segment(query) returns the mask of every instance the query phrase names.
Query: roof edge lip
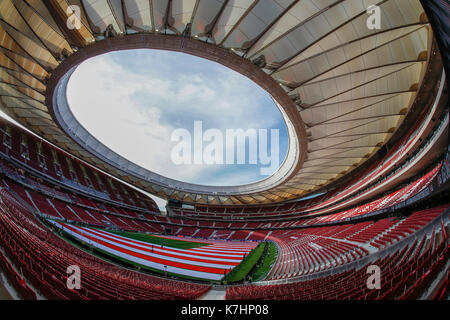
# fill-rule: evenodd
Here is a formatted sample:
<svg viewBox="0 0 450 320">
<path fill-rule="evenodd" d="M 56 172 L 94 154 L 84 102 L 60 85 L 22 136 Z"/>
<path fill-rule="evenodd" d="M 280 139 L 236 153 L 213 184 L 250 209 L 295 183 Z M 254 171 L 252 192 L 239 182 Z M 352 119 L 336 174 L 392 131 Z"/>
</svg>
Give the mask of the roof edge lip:
<svg viewBox="0 0 450 320">
<path fill-rule="evenodd" d="M 55 123 L 76 143 L 95 157 L 113 168 L 109 173 L 122 178 L 127 175 L 162 188 L 166 188 L 175 192 L 191 193 L 193 200 L 196 195 L 219 196 L 243 196 L 268 190 L 286 182 L 300 170 L 306 158 L 307 150 L 306 130 L 302 119 L 294 103 L 276 81 L 257 66 L 250 61 L 237 55 L 226 49 L 193 39 L 189 39 L 178 36 L 154 34 L 135 34 L 115 37 L 97 41 L 88 46 L 81 48 L 63 61 L 53 71 L 47 83 L 46 98 L 46 104 Z M 275 173 L 261 180 L 247 184 L 231 186 L 211 186 L 189 183 L 165 177 L 135 164 L 111 150 L 98 140 L 80 124 L 71 111 L 67 101 L 66 88 L 71 75 L 78 65 L 92 57 L 110 52 L 133 49 L 150 49 L 165 50 L 185 53 L 216 62 L 243 75 L 257 84 L 270 95 L 279 109 L 287 128 L 289 140 L 288 152 L 283 162 Z"/>
</svg>

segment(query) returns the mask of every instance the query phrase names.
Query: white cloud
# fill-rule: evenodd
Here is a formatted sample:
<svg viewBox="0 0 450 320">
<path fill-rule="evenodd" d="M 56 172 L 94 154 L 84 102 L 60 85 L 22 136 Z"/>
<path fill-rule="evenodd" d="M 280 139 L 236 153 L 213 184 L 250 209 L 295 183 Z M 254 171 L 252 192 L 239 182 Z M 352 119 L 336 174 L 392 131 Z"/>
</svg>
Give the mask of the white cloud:
<svg viewBox="0 0 450 320">
<path fill-rule="evenodd" d="M 255 178 L 255 174 L 247 166 L 238 174 L 232 172 L 228 175 L 222 174 L 230 169 L 225 166 L 173 165 L 170 159 L 170 152 L 175 143 L 170 141 L 171 132 L 180 126 L 191 131 L 193 127 L 193 120 L 203 120 L 203 124 L 225 131 L 226 128 L 270 128 L 280 122 L 281 115 L 276 118 L 276 111 L 267 116 L 267 109 L 277 107 L 266 97 L 262 97 L 263 90 L 247 79 L 230 70 L 221 68 L 216 69 L 212 68 L 210 73 L 200 70 L 193 75 L 181 73 L 182 62 L 170 66 L 164 65 L 164 71 L 158 72 L 158 63 L 149 59 L 139 67 L 143 70 L 149 70 L 148 75 L 144 72 L 134 72 L 106 56 L 99 56 L 82 63 L 74 73 L 68 87 L 68 99 L 73 112 L 78 119 L 90 132 L 111 149 L 139 165 L 166 177 L 189 182 L 222 185 L 226 184 L 233 185 L 251 182 L 265 177 Z M 267 101 L 273 104 L 268 108 Z M 134 59 L 132 53 L 128 59 Z"/>
</svg>

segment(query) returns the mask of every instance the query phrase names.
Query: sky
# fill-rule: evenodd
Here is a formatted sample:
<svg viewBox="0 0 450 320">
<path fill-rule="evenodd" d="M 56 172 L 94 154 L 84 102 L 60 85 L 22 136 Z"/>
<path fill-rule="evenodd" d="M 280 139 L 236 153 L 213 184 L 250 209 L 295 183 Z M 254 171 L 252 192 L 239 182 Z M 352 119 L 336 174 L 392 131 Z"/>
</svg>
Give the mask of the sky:
<svg viewBox="0 0 450 320">
<path fill-rule="evenodd" d="M 280 112 L 268 93 L 246 77 L 217 63 L 182 53 L 144 49 L 112 52 L 92 58 L 82 63 L 72 75 L 67 87 L 67 96 L 70 108 L 80 123 L 99 140 L 114 151 L 140 166 L 167 177 L 191 183 L 210 185 L 238 185 L 258 181 L 268 177 L 261 174 L 260 164 L 248 164 L 248 157 L 245 164 L 203 164 L 177 165 L 172 161 L 171 152 L 178 142 L 170 139 L 175 129 L 182 128 L 193 134 L 194 121 L 202 121 L 203 131 L 212 128 L 217 129 L 225 135 L 226 129 L 279 129 L 279 165 L 284 160 L 288 145 L 286 126 Z M 160 206 L 164 206 L 166 202 L 155 198 Z M 224 148 L 224 154 L 230 151 Z"/>
</svg>

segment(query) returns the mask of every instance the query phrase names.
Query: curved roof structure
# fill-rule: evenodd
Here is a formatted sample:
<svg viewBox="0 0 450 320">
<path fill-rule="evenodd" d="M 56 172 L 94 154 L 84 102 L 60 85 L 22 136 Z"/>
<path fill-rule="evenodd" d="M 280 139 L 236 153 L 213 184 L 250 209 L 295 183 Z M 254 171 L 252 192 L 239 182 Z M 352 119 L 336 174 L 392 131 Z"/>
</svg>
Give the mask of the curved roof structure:
<svg viewBox="0 0 450 320">
<path fill-rule="evenodd" d="M 170 198 L 188 202 L 220 205 L 273 203 L 297 198 L 316 191 L 349 174 L 377 152 L 401 126 L 408 126 L 416 120 L 403 121 L 418 98 L 422 83 L 433 56 L 433 34 L 419 0 L 273 0 L 104 0 L 2 0 L 0 4 L 0 105 L 2 110 L 33 131 L 83 160 L 121 179 L 162 198 Z M 135 165 L 110 151 L 70 118 L 70 109 L 65 102 L 65 84 L 72 70 L 86 58 L 105 52 L 133 48 L 152 48 L 180 51 L 215 61 L 246 75 L 270 93 L 283 112 L 291 136 L 287 159 L 278 172 L 259 183 L 235 187 L 211 187 L 188 185 L 159 176 Z M 380 13 L 380 28 L 369 28 L 368 21 L 376 12 Z M 379 11 L 367 10 L 372 5 L 378 6 Z"/>
</svg>

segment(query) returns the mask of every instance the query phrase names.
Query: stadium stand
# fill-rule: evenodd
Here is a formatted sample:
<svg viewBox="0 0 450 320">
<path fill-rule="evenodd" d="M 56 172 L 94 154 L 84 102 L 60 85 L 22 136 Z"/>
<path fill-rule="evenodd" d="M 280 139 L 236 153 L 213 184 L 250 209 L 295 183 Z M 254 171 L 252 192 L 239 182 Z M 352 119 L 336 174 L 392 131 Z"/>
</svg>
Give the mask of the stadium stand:
<svg viewBox="0 0 450 320">
<path fill-rule="evenodd" d="M 152 199 L 109 177 L 92 167 L 85 164 L 59 149 L 41 139 L 10 123 L 0 118 L 0 141 L 4 142 L 0 144 L 0 168 L 13 177 L 23 177 L 24 170 L 38 176 L 40 180 L 53 184 L 57 183 L 63 188 L 109 202 L 122 207 L 132 208 L 159 213 L 159 210 Z M 44 184 L 32 179 L 30 183 L 34 183 L 37 188 L 45 188 Z M 89 199 L 82 200 L 89 205 Z M 72 196 L 77 202 L 77 195 Z M 22 142 L 26 140 L 26 147 Z"/>
<path fill-rule="evenodd" d="M 153 292 L 152 285 L 157 285 L 159 278 L 140 274 L 136 276 L 133 272 L 115 267 L 67 244 L 40 225 L 30 208 L 56 219 L 109 228 L 113 226 L 120 229 L 147 232 L 163 233 L 165 225 L 176 223 L 182 226 L 174 233 L 178 235 L 235 240 L 268 240 L 276 243 L 278 250 L 277 260 L 265 280 L 278 280 L 298 279 L 310 274 L 316 274 L 339 267 L 350 265 L 398 242 L 424 227 L 432 220 L 442 215 L 449 205 L 418 211 L 405 218 L 391 218 L 348 224 L 317 227 L 313 225 L 301 229 L 239 230 L 245 226 L 263 227 L 267 223 L 230 223 L 186 220 L 150 215 L 151 219 L 142 219 L 132 214 L 125 215 L 122 208 L 121 213 L 100 209 L 101 204 L 92 200 L 87 201 L 79 195 L 77 203 L 68 203 L 73 196 L 69 193 L 50 198 L 50 194 L 58 194 L 48 186 L 39 192 L 27 188 L 23 185 L 4 177 L 2 181 L 4 187 L 0 190 L 2 201 L 2 242 L 8 245 L 2 249 L 9 259 L 2 259 L 2 268 L 15 286 L 22 297 L 31 298 L 40 297 L 60 299 L 72 299 L 183 298 L 199 297 L 210 288 L 201 286 L 189 293 L 181 293 L 187 285 L 180 281 L 180 291 L 168 293 L 169 289 Z M 357 299 L 402 298 L 417 296 L 423 289 L 426 279 L 424 267 L 420 267 L 420 280 L 411 287 L 411 278 L 404 279 L 402 290 L 385 290 L 374 296 L 362 288 L 363 271 L 350 286 L 338 288 L 333 286 L 334 279 L 346 279 L 351 272 L 337 274 L 336 278 L 325 278 L 305 283 L 301 282 L 282 286 L 288 289 L 277 289 L 279 285 L 264 286 L 262 291 L 258 286 L 257 295 L 249 286 L 228 288 L 227 298 L 238 299 L 242 297 L 273 299 L 353 298 Z M 434 180 L 443 177 L 438 173 L 448 169 L 447 159 L 420 178 L 389 196 L 389 202 L 385 196 L 375 202 L 394 205 L 426 188 Z M 75 260 L 89 270 L 97 270 L 93 278 L 106 277 L 91 284 L 81 293 L 64 289 L 63 279 L 65 275 L 63 267 Z M 427 262 L 436 273 L 448 251 L 442 250 L 443 242 L 437 246 L 431 255 L 417 256 L 418 248 L 425 243 L 424 237 L 419 243 L 415 242 L 416 250 L 409 248 L 409 252 L 416 252 L 414 259 Z M 34 265 L 33 260 L 39 260 L 42 265 L 55 265 L 49 257 L 57 254 L 51 251 L 66 255 L 69 260 L 58 269 L 54 266 L 50 269 L 53 273 L 47 273 L 37 267 L 38 272 L 24 268 L 15 276 L 13 266 Z M 106 291 L 101 286 L 102 281 L 110 281 L 113 272 L 126 275 L 115 292 Z M 316 286 L 331 286 L 326 296 L 323 290 L 316 290 Z M 25 250 L 25 242 L 33 242 L 33 251 Z M 380 260 L 384 265 L 394 266 L 394 260 Z M 128 275 L 131 279 L 140 278 L 136 290 L 134 281 L 131 287 Z M 396 278 L 401 271 L 393 270 L 389 277 Z M 43 259 L 35 258 L 36 251 L 47 256 Z M 294 290 L 300 285 L 302 294 Z M 27 202 L 29 209 L 19 202 Z M 393 256 L 401 256 L 399 249 Z M 360 290 L 355 292 L 355 283 Z M 17 201 L 13 194 L 19 196 Z M 115 208 L 108 204 L 110 210 Z M 21 233 L 24 229 L 30 232 Z M 408 192 L 414 189 L 418 192 Z M 445 292 L 442 287 L 439 292 Z"/>
<path fill-rule="evenodd" d="M 20 125 L 0 117 L 0 277 L 14 297 L 26 300 L 124 300 L 201 299 L 215 286 L 226 292 L 225 299 L 236 300 L 372 300 L 449 299 L 450 250 L 449 237 L 450 146 L 448 142 L 448 53 L 445 46 L 447 5 L 444 0 L 377 1 L 389 29 L 368 28 L 365 1 L 276 1 L 269 5 L 267 1 L 152 1 L 143 6 L 136 1 L 36 1 L 0 0 L 0 110 Z M 249 78 L 270 94 L 286 121 L 289 151 L 279 170 L 266 179 L 247 185 L 214 187 L 196 185 L 164 177 L 139 166 L 103 145 L 71 116 L 66 88 L 71 74 L 85 59 L 112 51 L 144 48 L 177 51 L 217 62 Z M 83 275 L 83 287 L 71 290 L 67 284 L 69 266 L 79 266 Z M 81 27 L 71 29 L 65 22 L 73 4 L 82 12 Z M 368 284 L 368 270 L 374 267 L 382 273 L 378 289 Z M 166 212 L 161 212 L 149 193 L 167 198 Z M 259 253 L 246 273 L 234 280 L 238 270 Z M 186 273 L 166 272 L 168 266 L 183 269 Z M 171 247 L 177 240 L 193 247 Z M 195 277 L 194 272 L 209 274 L 210 278 Z M 136 258 L 132 264 L 126 256 Z"/>
<path fill-rule="evenodd" d="M 369 263 L 360 268 L 356 268 L 326 276 L 317 279 L 284 284 L 266 285 L 233 286 L 228 288 L 226 298 L 234 300 L 243 299 L 268 299 L 277 300 L 281 299 L 316 300 L 324 299 L 329 300 L 347 299 L 351 300 L 388 299 L 415 299 L 421 296 L 427 288 L 427 284 L 443 266 L 449 257 L 450 249 L 446 236 L 440 238 L 438 234 L 434 234 L 427 248 L 423 248 L 425 237 L 418 243 L 416 242 L 410 246 L 407 245 L 394 251 L 386 256 Z M 367 284 L 367 269 L 371 265 L 378 265 L 383 272 L 381 290 L 369 290 Z M 436 298 L 441 297 L 444 287 L 436 292 Z"/>
<path fill-rule="evenodd" d="M 4 239 L 7 243 L 6 235 L 16 232 L 14 236 L 8 236 L 8 239 L 18 239 L 13 246 L 3 247 L 3 252 L 9 252 L 8 257 L 1 265 L 21 296 L 31 298 L 37 293 L 47 298 L 106 299 L 126 298 L 124 291 L 132 290 L 124 286 L 123 292 L 109 293 L 104 296 L 94 286 L 82 294 L 64 291 L 62 281 L 57 282 L 56 287 L 36 292 L 29 288 L 28 283 L 35 288 L 41 288 L 49 283 L 53 278 L 42 271 L 41 277 L 36 280 L 36 274 L 24 269 L 16 277 L 13 266 L 32 264 L 31 252 L 27 251 L 20 256 L 14 249 L 22 251 L 27 238 L 17 230 L 17 225 L 31 229 L 27 236 L 39 234 L 39 238 L 32 238 L 36 244 L 37 252 L 44 252 L 41 246 L 46 247 L 42 239 L 51 239 L 54 246 L 70 252 L 76 251 L 80 256 L 69 256 L 73 259 L 96 259 L 77 249 L 72 247 L 41 226 L 33 212 L 39 216 L 51 217 L 55 219 L 89 225 L 133 231 L 160 233 L 164 233 L 165 227 L 175 224 L 179 226 L 174 233 L 175 235 L 234 240 L 266 240 L 276 243 L 278 250 L 277 258 L 265 281 L 297 279 L 355 263 L 397 243 L 427 226 L 429 222 L 441 216 L 449 206 L 448 204 L 415 212 L 406 217 L 384 218 L 377 220 L 315 227 L 311 218 L 297 225 L 304 228 L 287 229 L 283 228 L 276 229 L 278 222 L 268 226 L 267 223 L 195 221 L 177 218 L 149 215 L 142 219 L 135 212 L 78 196 L 74 203 L 74 194 L 53 189 L 48 185 L 35 191 L 28 187 L 39 183 L 36 177 L 28 176 L 26 180 L 34 182 L 25 186 L 23 177 L 19 178 L 17 174 L 11 175 L 12 168 L 4 163 L 2 167 L 3 176 L 1 189 Z M 421 177 L 404 187 L 370 203 L 357 208 L 360 214 L 399 204 L 425 190 L 436 181 L 443 182 L 442 178 L 448 176 L 448 153 L 446 158 Z M 138 292 L 130 295 L 134 298 L 168 298 L 197 297 L 209 289 L 203 288 L 190 296 L 180 296 Z M 357 294 L 348 295 L 347 289 L 335 293 L 335 297 L 370 298 L 394 297 L 392 292 L 388 291 L 374 297 L 363 290 Z M 293 294 L 289 289 L 274 295 L 272 289 L 268 289 L 270 293 L 261 298 L 304 298 L 307 296 Z M 255 297 L 246 286 L 241 289 L 233 287 L 226 293 L 229 298 L 239 298 L 239 295 Z M 322 223 L 344 220 L 350 216 L 345 212 L 326 216 Z M 413 296 L 413 288 L 405 285 L 401 294 L 403 298 Z M 63 279 L 62 267 L 52 271 L 60 273 L 55 278 Z M 433 254 L 432 265 L 438 257 L 437 248 Z M 421 242 L 415 244 L 418 248 L 424 244 L 424 237 Z M 318 298 L 310 291 L 309 298 Z M 9 177 L 15 177 L 18 181 L 13 181 Z M 44 259 L 43 263 L 53 263 Z M 257 230 L 265 227 L 269 230 Z M 121 270 L 127 274 L 133 272 Z M 345 278 L 344 273 L 338 276 Z M 143 283 L 139 286 L 147 288 Z M 23 261 L 27 256 L 29 260 Z M 106 265 L 104 261 L 101 267 Z"/>
<path fill-rule="evenodd" d="M 8 259 L 15 268 L 20 268 L 21 272 L 36 291 L 31 290 L 26 283 L 22 283 L 19 291 L 25 297 L 34 298 L 36 293 L 48 299 L 194 299 L 202 295 L 209 289 L 209 285 L 194 284 L 159 278 L 123 269 L 99 259 L 76 248 L 65 242 L 48 230 L 42 227 L 33 214 L 4 189 L 0 190 L 2 201 L 0 205 L 0 224 L 3 253 Z M 84 275 L 84 284 L 81 291 L 69 290 L 65 283 L 67 267 L 71 265 L 79 265 Z"/>
</svg>

